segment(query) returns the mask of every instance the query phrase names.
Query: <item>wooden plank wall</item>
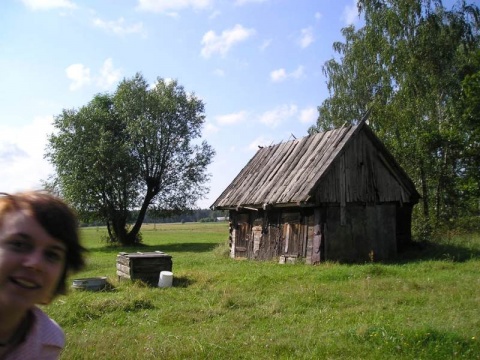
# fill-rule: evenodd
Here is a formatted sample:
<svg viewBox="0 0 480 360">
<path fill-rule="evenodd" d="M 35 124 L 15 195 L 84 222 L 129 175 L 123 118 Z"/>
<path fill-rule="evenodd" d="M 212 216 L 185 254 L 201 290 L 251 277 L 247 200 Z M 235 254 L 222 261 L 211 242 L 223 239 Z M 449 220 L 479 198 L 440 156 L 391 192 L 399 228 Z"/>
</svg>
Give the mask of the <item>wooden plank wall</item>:
<svg viewBox="0 0 480 360">
<path fill-rule="evenodd" d="M 172 271 L 172 258 L 169 254 L 157 255 L 153 255 L 150 253 L 146 253 L 145 256 L 135 254 L 124 254 L 122 253 L 117 256 L 117 262 L 116 266 L 118 279 L 141 280 L 149 285 L 154 286 L 158 284 L 160 272 L 163 271 Z"/>
<path fill-rule="evenodd" d="M 230 217 L 233 222 L 231 235 L 235 240 L 232 245 L 231 257 L 244 257 L 249 259 L 266 260 L 276 258 L 282 255 L 305 258 L 310 256 L 309 250 L 312 246 L 313 232 L 313 214 L 306 216 L 302 214 L 299 210 L 286 212 L 282 211 L 270 212 L 267 214 L 264 210 L 252 211 L 249 216 L 247 213 L 240 214 L 234 211 L 230 211 Z M 249 217 L 251 223 L 246 223 Z"/>
<path fill-rule="evenodd" d="M 338 160 L 330 168 L 318 186 L 316 192 L 316 199 L 317 203 L 336 203 L 344 206 L 348 203 L 384 203 L 382 202 L 408 201 L 410 195 L 398 179 L 387 166 L 381 155 L 378 151 L 371 143 L 364 133 L 361 133 L 352 140 Z"/>
<path fill-rule="evenodd" d="M 242 257 L 259 260 L 269 260 L 277 258 L 283 255 L 303 258 L 307 264 L 314 264 L 326 260 L 350 262 L 367 261 L 379 261 L 389 259 L 396 255 L 397 249 L 397 222 L 396 217 L 397 205 L 393 203 L 372 205 L 348 204 L 345 209 L 345 224 L 342 224 L 340 205 L 330 205 L 317 209 L 312 213 L 305 215 L 300 212 L 277 212 L 266 215 L 260 211 L 230 217 L 238 220 L 238 225 L 233 227 L 235 231 L 235 240 L 232 251 L 235 257 Z M 251 223 L 246 222 L 248 218 L 253 219 Z"/>
<path fill-rule="evenodd" d="M 412 234 L 411 230 L 412 226 L 412 217 L 413 205 L 407 204 L 402 205 L 404 206 L 397 206 L 397 214 L 396 221 L 397 219 L 396 228 L 396 232 L 397 246 L 398 250 L 404 248 L 411 243 L 412 239 Z"/>
<path fill-rule="evenodd" d="M 323 239 L 322 227 L 321 222 L 321 211 L 318 207 L 314 211 L 314 215 L 309 217 L 307 223 L 312 232 L 309 232 L 306 253 L 305 257 L 306 263 L 311 264 L 318 264 L 322 260 L 321 247 Z"/>
<path fill-rule="evenodd" d="M 395 215 L 396 209 L 396 204 L 384 204 L 380 205 L 351 205 L 347 207 L 347 226 L 341 225 L 340 216 L 340 207 L 336 206 L 327 207 L 327 217 L 325 227 L 325 258 L 327 259 L 347 262 L 370 261 L 377 261 L 389 259 L 395 256 L 397 250 L 396 243 L 396 219 Z"/>
<path fill-rule="evenodd" d="M 235 225 L 236 229 L 235 234 L 235 240 L 234 257 L 248 257 L 250 246 L 251 227 L 250 220 L 250 215 L 247 213 L 240 213 L 235 216 Z"/>
</svg>

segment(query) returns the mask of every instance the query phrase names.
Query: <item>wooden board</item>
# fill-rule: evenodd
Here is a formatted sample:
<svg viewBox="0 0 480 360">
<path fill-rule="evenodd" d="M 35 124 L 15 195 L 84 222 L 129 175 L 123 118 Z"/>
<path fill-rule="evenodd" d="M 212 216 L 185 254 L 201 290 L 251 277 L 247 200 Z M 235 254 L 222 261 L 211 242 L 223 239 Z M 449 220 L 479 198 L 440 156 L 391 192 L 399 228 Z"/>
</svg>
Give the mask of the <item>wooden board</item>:
<svg viewBox="0 0 480 360">
<path fill-rule="evenodd" d="M 117 262 L 116 266 L 118 279 L 140 280 L 152 286 L 157 286 L 159 277 L 161 271 L 172 271 L 172 257 L 169 255 L 162 252 L 148 252 L 144 253 L 138 252 L 136 253 L 121 253 L 117 255 Z"/>
</svg>

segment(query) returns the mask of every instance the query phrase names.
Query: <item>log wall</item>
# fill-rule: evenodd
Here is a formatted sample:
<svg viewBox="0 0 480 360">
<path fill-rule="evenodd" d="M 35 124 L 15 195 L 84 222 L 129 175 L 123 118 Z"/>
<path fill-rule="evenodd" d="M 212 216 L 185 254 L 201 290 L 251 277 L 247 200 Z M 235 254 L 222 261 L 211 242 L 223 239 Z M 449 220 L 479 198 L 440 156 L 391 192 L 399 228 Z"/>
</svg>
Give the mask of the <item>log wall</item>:
<svg viewBox="0 0 480 360">
<path fill-rule="evenodd" d="M 345 214 L 343 219 L 341 205 L 327 205 L 306 212 L 298 209 L 287 209 L 268 213 L 261 210 L 242 214 L 231 211 L 230 218 L 236 225 L 232 234 L 232 256 L 260 260 L 268 260 L 283 257 L 303 258 L 307 264 L 315 264 L 325 260 L 348 262 L 379 261 L 389 259 L 395 256 L 397 252 L 397 205 L 393 203 L 377 205 L 348 204 L 345 208 Z"/>
</svg>

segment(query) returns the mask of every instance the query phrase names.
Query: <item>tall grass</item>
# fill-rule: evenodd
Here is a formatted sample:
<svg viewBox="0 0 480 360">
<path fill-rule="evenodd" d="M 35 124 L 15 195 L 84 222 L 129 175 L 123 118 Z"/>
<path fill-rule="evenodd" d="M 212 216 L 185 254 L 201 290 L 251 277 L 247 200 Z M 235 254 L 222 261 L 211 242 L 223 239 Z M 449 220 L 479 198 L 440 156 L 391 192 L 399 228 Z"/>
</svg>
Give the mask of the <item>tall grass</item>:
<svg viewBox="0 0 480 360">
<path fill-rule="evenodd" d="M 225 244 L 229 227 L 224 223 L 147 225 L 143 230 L 144 246 L 127 250 L 108 246 L 99 240 L 104 234 L 104 228 L 83 229 L 84 241 L 90 251 L 87 269 L 75 277 L 107 276 L 114 289 L 101 292 L 72 291 L 68 296 L 60 298 L 44 309 L 65 329 L 68 340 L 62 359 L 453 359 L 480 359 L 480 236 L 467 236 L 433 244 L 424 244 L 405 254 L 395 262 L 350 265 L 327 262 L 317 266 L 234 260 L 225 256 Z M 161 250 L 173 256 L 174 287 L 168 288 L 150 288 L 141 283 L 118 282 L 115 272 L 116 255 L 120 251 L 141 251 Z"/>
</svg>

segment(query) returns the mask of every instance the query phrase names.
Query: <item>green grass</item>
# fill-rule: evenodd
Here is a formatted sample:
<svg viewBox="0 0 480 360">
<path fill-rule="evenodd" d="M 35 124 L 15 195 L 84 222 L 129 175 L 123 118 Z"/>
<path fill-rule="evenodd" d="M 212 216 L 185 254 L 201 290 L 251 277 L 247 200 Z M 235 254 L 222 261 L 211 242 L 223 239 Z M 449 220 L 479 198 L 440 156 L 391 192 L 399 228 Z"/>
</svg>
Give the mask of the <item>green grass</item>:
<svg viewBox="0 0 480 360">
<path fill-rule="evenodd" d="M 62 359 L 453 359 L 480 359 L 480 236 L 464 236 L 433 244 L 425 244 L 394 262 L 386 264 L 372 263 L 357 265 L 325 263 L 318 266 L 235 260 L 224 257 L 228 226 L 224 223 L 185 223 L 148 226 L 142 231 L 145 246 L 126 250 L 108 246 L 100 241 L 105 229 L 89 228 L 83 230 L 84 242 L 90 250 L 87 269 L 74 277 L 107 276 L 115 288 L 102 292 L 71 291 L 69 295 L 58 299 L 45 309 L 64 329 L 68 340 Z M 115 273 L 116 256 L 119 251 L 139 251 L 161 250 L 173 256 L 174 287 L 164 289 L 147 287 L 140 283 L 118 282 Z"/>
</svg>

